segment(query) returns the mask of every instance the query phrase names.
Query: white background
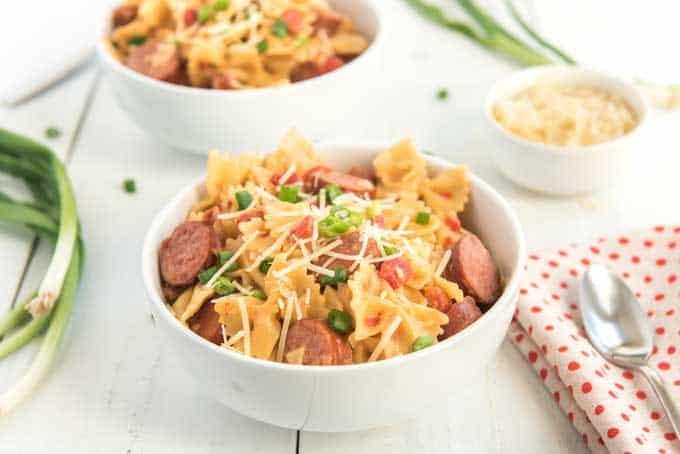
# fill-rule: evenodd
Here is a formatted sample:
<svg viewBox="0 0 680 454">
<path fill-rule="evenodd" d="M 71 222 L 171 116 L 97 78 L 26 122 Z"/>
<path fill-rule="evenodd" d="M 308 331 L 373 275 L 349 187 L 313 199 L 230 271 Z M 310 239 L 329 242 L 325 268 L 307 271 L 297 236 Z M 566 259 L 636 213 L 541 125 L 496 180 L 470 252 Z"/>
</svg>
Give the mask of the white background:
<svg viewBox="0 0 680 454">
<path fill-rule="evenodd" d="M 481 380 L 470 388 L 465 401 L 445 400 L 419 417 L 394 427 L 351 434 L 318 434 L 281 430 L 241 417 L 201 394 L 174 363 L 172 352 L 158 343 L 147 308 L 139 271 L 141 240 L 154 213 L 179 189 L 204 172 L 204 158 L 175 152 L 152 140 L 127 119 L 93 63 L 43 95 L 21 106 L 0 108 L 0 125 L 40 138 L 48 125 L 57 125 L 64 134 L 51 144 L 67 159 L 76 190 L 87 249 L 85 273 L 68 334 L 54 372 L 30 401 L 0 423 L 0 453 L 59 452 L 165 453 L 204 452 L 318 453 L 587 452 L 576 433 L 511 344 L 505 343 Z M 337 125 L 332 136 L 314 139 L 348 142 L 375 141 L 390 143 L 411 135 L 419 146 L 456 161 L 465 163 L 504 194 L 520 216 L 531 251 L 658 223 L 679 221 L 678 196 L 680 192 L 678 114 L 655 113 L 636 164 L 623 185 L 600 194 L 576 198 L 548 198 L 516 187 L 497 174 L 486 157 L 490 145 L 481 116 L 481 103 L 491 83 L 517 68 L 456 35 L 434 27 L 413 14 L 401 0 L 380 0 L 388 32 L 382 75 L 373 93 L 346 123 Z M 538 25 L 584 62 L 626 75 L 680 82 L 677 54 L 677 8 L 672 1 L 575 1 L 536 0 L 527 8 Z M 66 30 L 72 43 L 85 42 L 94 34 L 93 18 L 101 16 L 100 2 L 70 0 L 62 2 L 14 2 L 0 18 L 1 87 L 21 79 L 18 62 L 39 60 L 41 53 L 52 54 L 65 46 L 58 29 Z M 32 253 L 32 237 L 20 228 L 0 229 L 0 310 L 37 285 L 49 255 L 40 247 Z M 0 362 L 0 391 L 24 372 L 33 352 L 28 349 Z M 131 196 L 120 190 L 123 179 L 135 177 L 139 192 Z M 437 89 L 447 87 L 451 95 L 445 103 L 434 100 Z M 502 15 L 502 1 L 485 2 Z M 62 19 L 41 10 L 60 10 Z M 63 25 L 69 19 L 86 25 Z"/>
</svg>

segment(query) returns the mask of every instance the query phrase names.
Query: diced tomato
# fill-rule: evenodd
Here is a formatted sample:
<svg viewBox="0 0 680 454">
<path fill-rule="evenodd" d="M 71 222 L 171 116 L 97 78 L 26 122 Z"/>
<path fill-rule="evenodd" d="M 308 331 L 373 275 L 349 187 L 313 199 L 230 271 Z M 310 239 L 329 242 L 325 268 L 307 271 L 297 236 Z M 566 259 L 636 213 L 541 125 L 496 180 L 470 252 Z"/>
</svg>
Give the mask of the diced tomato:
<svg viewBox="0 0 680 454">
<path fill-rule="evenodd" d="M 185 10 L 184 15 L 184 22 L 187 27 L 193 25 L 197 20 L 198 15 L 197 10 L 196 8 L 189 8 Z"/>
<path fill-rule="evenodd" d="M 304 27 L 304 23 L 302 15 L 298 10 L 294 9 L 288 9 L 281 15 L 281 19 L 286 23 L 288 29 L 291 33 L 296 34 L 300 32 Z"/>
<path fill-rule="evenodd" d="M 324 63 L 320 66 L 319 70 L 321 74 L 327 73 L 337 69 L 344 64 L 343 60 L 338 57 L 334 55 L 326 59 Z"/>
<path fill-rule="evenodd" d="M 413 271 L 408 261 L 407 261 L 402 257 L 399 257 L 383 262 L 378 273 L 380 277 L 386 281 L 394 289 L 401 287 L 404 283 L 408 281 L 413 274 Z"/>
<path fill-rule="evenodd" d="M 293 172 L 286 180 L 287 181 L 280 181 L 280 178 L 284 175 L 280 173 L 279 173 L 272 175 L 271 179 L 270 180 L 272 184 L 277 185 L 292 184 L 300 181 L 300 178 L 297 172 Z"/>
<path fill-rule="evenodd" d="M 310 216 L 306 216 L 292 229 L 291 233 L 296 237 L 300 239 L 303 239 L 311 237 L 313 233 L 314 223 L 314 219 Z"/>
<path fill-rule="evenodd" d="M 429 286 L 424 289 L 424 294 L 428 301 L 430 306 L 440 311 L 440 312 L 447 313 L 451 305 L 451 302 L 448 296 L 443 289 L 437 286 Z"/>
<path fill-rule="evenodd" d="M 452 237 L 451 236 L 447 236 L 444 240 L 443 244 L 444 248 L 447 248 L 453 245 L 454 242 Z"/>
<path fill-rule="evenodd" d="M 459 232 L 461 228 L 461 224 L 460 221 L 456 215 L 452 215 L 446 215 L 445 220 L 445 224 L 454 231 Z"/>
<path fill-rule="evenodd" d="M 238 225 L 238 223 L 245 222 L 249 221 L 254 218 L 259 218 L 263 217 L 264 213 L 263 210 L 259 209 L 254 209 L 245 212 L 238 217 L 236 221 Z"/>
<path fill-rule="evenodd" d="M 378 325 L 380 321 L 380 316 L 378 315 L 372 315 L 365 318 L 365 324 L 369 327 L 374 327 Z"/>
<path fill-rule="evenodd" d="M 443 191 L 439 193 L 442 197 L 449 199 L 452 198 L 453 195 L 452 192 L 448 191 Z"/>
</svg>

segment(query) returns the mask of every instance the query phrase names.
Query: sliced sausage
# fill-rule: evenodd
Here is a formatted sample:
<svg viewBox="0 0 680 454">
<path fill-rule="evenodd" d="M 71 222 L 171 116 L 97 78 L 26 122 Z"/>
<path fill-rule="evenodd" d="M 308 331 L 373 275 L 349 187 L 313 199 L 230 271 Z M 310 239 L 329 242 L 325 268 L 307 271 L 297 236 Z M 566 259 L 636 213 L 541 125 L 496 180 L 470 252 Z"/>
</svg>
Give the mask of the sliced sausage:
<svg viewBox="0 0 680 454">
<path fill-rule="evenodd" d="M 173 304 L 185 289 L 187 287 L 179 287 L 173 286 L 163 283 L 161 287 L 162 293 L 167 303 Z"/>
<path fill-rule="evenodd" d="M 172 286 L 186 286 L 192 284 L 201 270 L 212 260 L 211 250 L 214 246 L 214 233 L 211 227 L 203 223 L 195 221 L 185 221 L 174 230 L 170 237 L 162 243 L 159 256 L 161 274 L 165 282 Z"/>
<path fill-rule="evenodd" d="M 322 30 L 329 36 L 333 36 L 338 30 L 338 29 L 342 23 L 342 16 L 330 10 L 326 9 L 316 8 L 317 18 L 313 24 L 313 28 L 317 33 Z"/>
<path fill-rule="evenodd" d="M 368 180 L 374 183 L 376 182 L 376 175 L 374 169 L 371 167 L 353 166 L 348 172 L 348 174 L 356 177 Z"/>
<path fill-rule="evenodd" d="M 188 321 L 188 325 L 200 336 L 209 341 L 218 345 L 222 343 L 223 339 L 221 326 L 219 322 L 219 315 L 215 310 L 215 305 L 209 302 L 205 302 L 197 313 Z"/>
<path fill-rule="evenodd" d="M 307 61 L 299 63 L 293 67 L 290 74 L 290 78 L 291 82 L 298 82 L 302 81 L 316 77 L 320 75 L 320 71 L 319 66 L 315 63 L 311 61 Z"/>
<path fill-rule="evenodd" d="M 144 45 L 132 47 L 129 55 L 126 60 L 126 65 L 135 71 L 158 80 L 174 83 L 181 83 L 183 76 L 178 50 L 174 44 L 162 42 L 154 39 L 150 39 Z"/>
<path fill-rule="evenodd" d="M 456 334 L 468 326 L 481 317 L 482 314 L 472 297 L 466 296 L 462 302 L 452 304 L 447 313 L 449 320 L 448 324 L 444 328 L 444 332 L 439 336 L 439 340 L 443 340 Z"/>
<path fill-rule="evenodd" d="M 307 365 L 346 365 L 352 363 L 352 351 L 350 346 L 344 338 L 330 328 L 326 320 L 306 319 L 302 319 L 293 324 L 288 333 L 284 351 L 284 358 L 287 353 L 301 349 L 304 349 L 302 364 Z"/>
<path fill-rule="evenodd" d="M 337 184 L 345 192 L 351 192 L 359 195 L 363 195 L 367 193 L 372 196 L 375 192 L 375 186 L 373 182 L 367 179 L 358 177 L 350 174 L 339 172 L 325 166 L 318 166 L 308 170 L 304 177 L 305 187 L 310 193 L 317 193 L 323 187 L 328 184 Z"/>
<path fill-rule="evenodd" d="M 137 6 L 128 4 L 117 7 L 114 11 L 112 16 L 112 20 L 114 28 L 126 25 L 131 22 L 137 17 L 138 11 Z"/>
<path fill-rule="evenodd" d="M 467 232 L 453 247 L 451 258 L 445 270 L 444 276 L 448 279 L 459 284 L 467 295 L 471 296 L 478 302 L 484 304 L 491 304 L 498 298 L 500 291 L 500 280 L 498 270 L 489 252 L 476 235 Z"/>
<path fill-rule="evenodd" d="M 362 241 L 360 231 L 352 231 L 354 232 L 346 233 L 338 238 L 343 242 L 332 250 L 338 254 L 353 255 L 358 255 L 361 250 Z M 381 256 L 377 243 L 372 238 L 367 241 L 366 249 L 363 256 L 366 258 L 376 258 Z M 328 268 L 333 269 L 340 266 L 343 266 L 348 269 L 356 262 L 348 259 L 335 258 L 335 259 L 332 263 L 328 265 Z M 317 266 L 326 262 L 329 258 L 329 256 L 323 255 L 316 262 Z"/>
</svg>

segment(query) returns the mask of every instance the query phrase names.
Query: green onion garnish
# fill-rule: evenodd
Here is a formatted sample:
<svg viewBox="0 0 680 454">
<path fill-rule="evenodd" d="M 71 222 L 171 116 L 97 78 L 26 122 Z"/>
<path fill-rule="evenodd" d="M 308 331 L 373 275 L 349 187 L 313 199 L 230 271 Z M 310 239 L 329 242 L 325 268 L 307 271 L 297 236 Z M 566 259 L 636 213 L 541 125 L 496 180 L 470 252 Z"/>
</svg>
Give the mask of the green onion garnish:
<svg viewBox="0 0 680 454">
<path fill-rule="evenodd" d="M 291 203 L 297 203 L 299 200 L 299 196 L 298 196 L 300 188 L 300 184 L 290 184 L 281 186 L 279 193 L 279 200 Z"/>
<path fill-rule="evenodd" d="M 213 7 L 210 5 L 204 5 L 199 8 L 197 18 L 200 24 L 203 24 L 212 18 L 214 11 Z"/>
<path fill-rule="evenodd" d="M 444 100 L 448 98 L 448 90 L 444 88 L 443 88 L 438 91 L 436 96 L 438 100 Z"/>
<path fill-rule="evenodd" d="M 228 251 L 220 251 L 219 254 L 219 265 L 221 266 L 223 265 L 234 256 L 234 252 Z M 237 262 L 233 262 L 228 268 L 223 271 L 227 272 L 231 272 L 236 271 L 237 267 Z"/>
<path fill-rule="evenodd" d="M 228 0 L 215 0 L 214 4 L 213 2 L 213 7 L 215 11 L 223 11 L 228 9 L 230 5 L 230 1 Z"/>
<path fill-rule="evenodd" d="M 415 339 L 412 346 L 412 351 L 415 352 L 431 346 L 434 342 L 432 337 L 428 335 L 423 335 Z"/>
<path fill-rule="evenodd" d="M 286 23 L 286 22 L 279 18 L 274 24 L 272 28 L 272 33 L 273 35 L 278 37 L 279 38 L 283 38 L 287 36 L 288 34 L 288 27 Z"/>
<path fill-rule="evenodd" d="M 347 334 L 352 328 L 352 319 L 351 315 L 346 312 L 335 309 L 331 309 L 328 314 L 329 326 L 335 331 L 341 334 Z"/>
<path fill-rule="evenodd" d="M 220 276 L 215 282 L 213 286 L 215 293 L 219 296 L 226 296 L 234 292 L 236 288 L 233 283 L 228 277 Z"/>
<path fill-rule="evenodd" d="M 397 254 L 399 251 L 399 249 L 395 247 L 388 245 L 383 245 L 383 249 L 385 253 L 385 255 L 390 255 Z"/>
<path fill-rule="evenodd" d="M 319 232 L 323 237 L 328 238 L 332 238 L 347 232 L 351 226 L 349 222 L 332 215 L 330 215 L 318 222 L 318 228 Z"/>
<path fill-rule="evenodd" d="M 268 41 L 265 39 L 263 39 L 256 44 L 256 47 L 259 53 L 265 53 L 268 49 Z"/>
<path fill-rule="evenodd" d="M 425 225 L 429 224 L 430 220 L 430 213 L 426 212 L 418 212 L 416 216 L 416 223 L 421 225 Z"/>
<path fill-rule="evenodd" d="M 132 179 L 128 178 L 123 181 L 123 188 L 126 193 L 130 193 L 131 194 L 136 192 L 136 184 L 134 179 Z"/>
<path fill-rule="evenodd" d="M 332 277 L 328 276 L 321 276 L 320 283 L 323 285 L 337 286 L 337 284 L 346 282 L 348 278 L 348 272 L 346 267 L 342 266 L 339 266 L 333 269 L 334 274 Z"/>
<path fill-rule="evenodd" d="M 217 271 L 217 269 L 214 265 L 200 272 L 198 276 L 199 281 L 203 284 L 206 284 L 213 276 Z"/>
<path fill-rule="evenodd" d="M 259 289 L 257 289 L 252 291 L 251 296 L 252 296 L 261 300 L 265 301 L 267 298 L 265 292 Z"/>
<path fill-rule="evenodd" d="M 367 208 L 365 213 L 367 218 L 371 219 L 381 214 L 382 210 L 382 209 L 381 205 L 379 201 L 372 201 L 368 208 Z"/>
<path fill-rule="evenodd" d="M 338 196 L 342 195 L 342 191 L 339 185 L 335 184 L 327 184 L 323 189 L 328 203 L 332 203 Z"/>
<path fill-rule="evenodd" d="M 264 274 L 267 274 L 272 265 L 273 261 L 273 258 L 269 257 L 267 257 L 260 262 L 259 267 L 260 272 Z"/>
<path fill-rule="evenodd" d="M 244 210 L 248 208 L 251 204 L 253 202 L 253 198 L 251 194 L 247 191 L 238 191 L 235 195 L 236 200 L 238 204 L 239 210 Z"/>
<path fill-rule="evenodd" d="M 134 46 L 138 46 L 143 45 L 147 40 L 147 36 L 136 35 L 131 37 L 127 40 L 128 45 Z"/>
</svg>

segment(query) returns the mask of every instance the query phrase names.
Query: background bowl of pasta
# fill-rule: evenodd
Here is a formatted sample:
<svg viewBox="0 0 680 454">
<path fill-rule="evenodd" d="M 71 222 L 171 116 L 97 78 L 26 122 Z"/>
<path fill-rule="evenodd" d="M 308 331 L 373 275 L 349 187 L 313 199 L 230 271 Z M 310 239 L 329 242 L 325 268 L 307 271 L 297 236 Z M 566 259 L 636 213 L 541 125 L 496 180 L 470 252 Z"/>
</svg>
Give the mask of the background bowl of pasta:
<svg viewBox="0 0 680 454">
<path fill-rule="evenodd" d="M 499 298 L 480 318 L 455 335 L 424 349 L 378 361 L 332 366 L 290 364 L 254 358 L 210 342 L 188 329 L 166 307 L 159 270 L 159 248 L 175 227 L 186 219 L 187 212 L 199 201 L 206 199 L 206 186 L 202 180 L 185 188 L 156 216 L 147 234 L 142 251 L 142 271 L 151 309 L 157 321 L 155 327 L 179 368 L 192 375 L 197 385 L 195 389 L 216 399 L 243 415 L 275 425 L 295 429 L 333 432 L 362 430 L 392 424 L 417 415 L 432 405 L 456 395 L 469 400 L 467 385 L 480 377 L 504 338 L 515 309 L 525 257 L 525 243 L 519 222 L 507 203 L 495 190 L 474 175 L 469 175 L 469 201 L 460 219 L 464 227 L 479 236 L 493 256 L 502 277 L 503 291 Z M 317 149 L 327 165 L 339 169 L 370 165 L 384 146 L 321 146 Z M 434 157 L 422 156 L 429 172 L 435 173 L 455 168 L 453 164 Z"/>
<path fill-rule="evenodd" d="M 541 66 L 520 71 L 498 81 L 489 92 L 484 108 L 489 131 L 496 144 L 492 151 L 492 156 L 499 171 L 514 182 L 533 190 L 558 195 L 572 195 L 588 193 L 606 188 L 623 179 L 630 168 L 633 153 L 638 145 L 647 115 L 647 108 L 641 95 L 633 85 L 619 78 L 593 70 L 568 66 Z"/>
<path fill-rule="evenodd" d="M 330 0 L 324 8 L 332 18 L 341 17 L 340 25 L 317 25 L 322 20 L 317 5 L 326 5 L 325 1 L 313 0 L 302 2 L 245 1 L 181 2 L 181 5 L 195 5 L 191 9 L 163 0 L 145 0 L 141 2 L 127 1 L 106 16 L 105 32 L 96 49 L 107 79 L 121 106 L 134 122 L 151 135 L 174 148 L 199 153 L 215 148 L 227 150 L 265 149 L 274 145 L 280 136 L 291 126 L 303 128 L 315 137 L 326 134 L 330 125 L 340 123 L 353 110 L 358 108 L 378 71 L 382 27 L 380 13 L 370 0 Z M 316 65 L 311 76 L 308 61 L 300 62 L 300 58 L 312 58 Z M 124 7 L 135 5 L 128 17 L 124 17 Z M 134 48 L 140 49 L 139 56 L 129 56 Z M 203 22 L 206 6 L 211 16 Z M 158 30 L 157 23 L 170 24 Z M 201 25 L 201 36 L 193 29 Z M 233 17 L 222 22 L 217 21 L 222 17 Z M 291 20 L 290 11 L 299 13 Z M 184 24 L 189 20 L 194 24 L 189 27 Z M 114 23 L 125 24 L 112 29 Z M 178 64 L 177 51 L 182 57 Z"/>
</svg>

